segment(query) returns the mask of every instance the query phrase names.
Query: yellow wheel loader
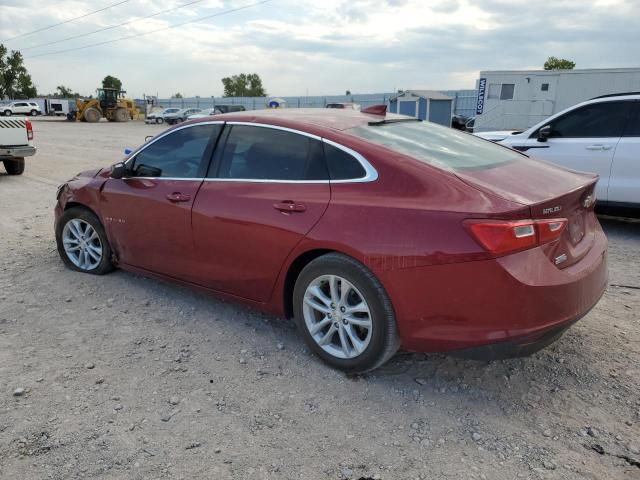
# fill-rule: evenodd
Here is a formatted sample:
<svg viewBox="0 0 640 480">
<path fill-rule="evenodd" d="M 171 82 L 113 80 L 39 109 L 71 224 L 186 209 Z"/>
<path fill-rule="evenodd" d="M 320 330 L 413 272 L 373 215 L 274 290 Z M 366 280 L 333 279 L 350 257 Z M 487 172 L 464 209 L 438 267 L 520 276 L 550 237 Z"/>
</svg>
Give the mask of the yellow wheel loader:
<svg viewBox="0 0 640 480">
<path fill-rule="evenodd" d="M 123 96 L 126 92 L 111 88 L 98 88 L 96 99 L 82 100 L 76 98 L 76 111 L 68 114 L 67 119 L 73 121 L 77 120 L 92 123 L 99 122 L 103 117 L 112 122 L 125 122 L 138 117 L 139 113 L 134 101 Z"/>
</svg>

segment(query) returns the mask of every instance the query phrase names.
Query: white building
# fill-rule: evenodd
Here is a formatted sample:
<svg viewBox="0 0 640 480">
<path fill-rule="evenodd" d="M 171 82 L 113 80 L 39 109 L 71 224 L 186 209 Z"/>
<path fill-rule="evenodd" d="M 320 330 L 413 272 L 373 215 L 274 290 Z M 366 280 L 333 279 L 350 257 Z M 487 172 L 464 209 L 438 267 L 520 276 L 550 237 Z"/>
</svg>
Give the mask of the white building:
<svg viewBox="0 0 640 480">
<path fill-rule="evenodd" d="M 609 69 L 541 70 L 519 71 L 481 71 L 477 86 L 478 94 L 474 131 L 525 129 L 551 115 L 583 101 L 602 95 L 617 93 L 640 91 L 640 68 L 615 68 Z"/>
</svg>

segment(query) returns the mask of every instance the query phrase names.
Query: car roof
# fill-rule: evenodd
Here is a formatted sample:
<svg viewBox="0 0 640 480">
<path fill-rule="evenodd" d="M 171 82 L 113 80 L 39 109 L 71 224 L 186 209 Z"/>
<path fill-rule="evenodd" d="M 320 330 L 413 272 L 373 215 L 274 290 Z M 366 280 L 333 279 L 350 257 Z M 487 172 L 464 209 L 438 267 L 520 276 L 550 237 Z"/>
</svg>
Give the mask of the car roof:
<svg viewBox="0 0 640 480">
<path fill-rule="evenodd" d="M 640 93 L 634 93 L 622 94 L 612 94 L 599 96 L 586 101 L 581 103 L 587 103 L 594 102 L 594 103 L 611 101 L 616 100 L 640 100 Z"/>
<path fill-rule="evenodd" d="M 326 128 L 334 130 L 345 130 L 359 126 L 363 126 L 373 122 L 378 123 L 385 120 L 391 120 L 412 119 L 413 117 L 388 113 L 384 116 L 364 113 L 355 110 L 345 109 L 301 108 L 293 108 L 289 109 L 268 109 L 227 113 L 214 116 L 218 120 L 257 123 L 268 123 L 295 128 L 296 127 L 302 128 L 305 126 Z"/>
</svg>

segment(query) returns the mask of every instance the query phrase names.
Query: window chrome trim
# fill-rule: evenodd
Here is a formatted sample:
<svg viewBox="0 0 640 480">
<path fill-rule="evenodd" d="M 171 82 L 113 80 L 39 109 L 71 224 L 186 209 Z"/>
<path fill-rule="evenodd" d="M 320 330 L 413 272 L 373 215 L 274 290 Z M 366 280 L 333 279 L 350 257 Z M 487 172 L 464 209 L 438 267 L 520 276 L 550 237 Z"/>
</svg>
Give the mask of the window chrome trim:
<svg viewBox="0 0 640 480">
<path fill-rule="evenodd" d="M 207 121 L 183 126 L 168 130 L 146 143 L 130 154 L 125 162 L 125 165 L 132 160 L 141 152 L 157 141 L 176 131 L 201 125 L 218 124 L 238 125 L 255 127 L 268 128 L 296 134 L 311 138 L 330 145 L 343 151 L 351 156 L 359 162 L 365 171 L 365 175 L 359 178 L 336 180 L 297 180 L 275 179 L 258 179 L 224 178 L 217 177 L 209 178 L 205 177 L 189 178 L 167 177 L 126 177 L 122 180 L 142 180 L 140 179 L 153 180 L 188 181 L 223 182 L 270 183 L 295 184 L 331 184 L 360 183 L 373 182 L 378 179 L 378 174 L 376 170 L 366 158 L 359 153 L 350 148 L 328 139 L 306 132 L 290 128 L 275 125 L 251 122 L 231 121 L 232 122 L 218 121 Z"/>
<path fill-rule="evenodd" d="M 123 177 L 122 180 L 153 180 L 182 181 L 196 181 L 201 182 L 207 179 L 200 177 L 192 177 L 194 178 L 188 177 L 152 177 L 136 176 L 134 177 Z"/>
<path fill-rule="evenodd" d="M 235 182 L 258 183 L 308 184 L 326 184 L 355 183 L 372 182 L 378 179 L 378 174 L 374 167 L 359 153 L 345 146 L 314 134 L 290 128 L 275 125 L 251 122 L 231 121 L 227 125 L 237 125 L 268 128 L 283 131 L 300 135 L 317 140 L 335 147 L 345 152 L 357 160 L 361 165 L 365 171 L 365 176 L 359 178 L 339 180 L 297 180 L 275 179 L 262 179 L 222 178 L 218 177 L 212 178 L 204 178 L 208 182 Z"/>
<path fill-rule="evenodd" d="M 341 150 L 355 158 L 365 170 L 365 176 L 360 178 L 351 179 L 335 180 L 329 181 L 332 183 L 355 183 L 372 182 L 378 180 L 378 174 L 374 167 L 370 164 L 366 158 L 359 153 L 345 146 L 330 140 L 323 138 L 321 141 Z"/>
</svg>

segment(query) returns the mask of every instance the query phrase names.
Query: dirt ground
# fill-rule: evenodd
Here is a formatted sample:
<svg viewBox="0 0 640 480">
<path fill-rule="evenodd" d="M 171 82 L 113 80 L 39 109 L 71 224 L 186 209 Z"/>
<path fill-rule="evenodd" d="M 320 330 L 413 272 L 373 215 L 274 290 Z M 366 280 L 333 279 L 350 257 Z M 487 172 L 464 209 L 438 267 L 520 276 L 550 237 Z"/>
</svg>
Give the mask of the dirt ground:
<svg viewBox="0 0 640 480">
<path fill-rule="evenodd" d="M 640 479 L 640 222 L 601 219 L 610 241 L 610 284 L 601 302 L 557 343 L 531 357 L 490 363 L 462 360 L 440 355 L 400 354 L 371 375 L 351 378 L 323 366 L 303 345 L 290 322 L 173 286 L 120 271 L 101 277 L 72 272 L 58 258 L 53 235 L 53 211 L 56 187 L 79 171 L 118 161 L 125 146 L 135 146 L 164 128 L 137 122 L 126 124 L 90 124 L 35 120 L 34 125 L 38 154 L 28 160 L 25 175 L 12 177 L 0 173 L 0 478 L 107 479 L 360 479 Z"/>
</svg>

